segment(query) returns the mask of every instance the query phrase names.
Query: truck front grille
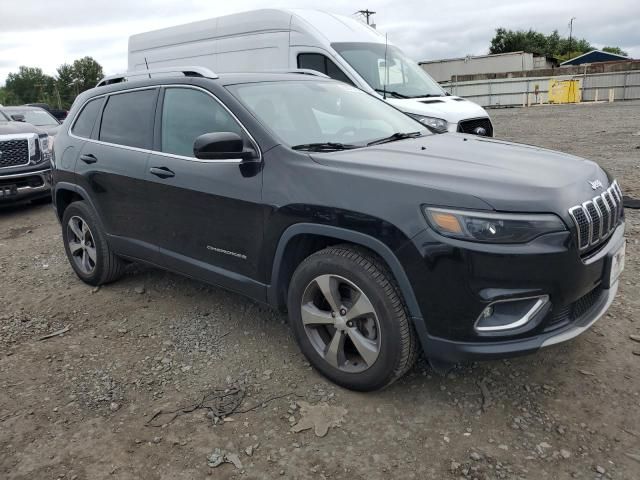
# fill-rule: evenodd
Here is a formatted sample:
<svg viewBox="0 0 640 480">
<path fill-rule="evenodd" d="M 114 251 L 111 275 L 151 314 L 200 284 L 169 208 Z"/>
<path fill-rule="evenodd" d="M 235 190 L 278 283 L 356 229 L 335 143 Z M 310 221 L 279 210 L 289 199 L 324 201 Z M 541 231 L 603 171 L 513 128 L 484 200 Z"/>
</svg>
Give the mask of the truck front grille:
<svg viewBox="0 0 640 480">
<path fill-rule="evenodd" d="M 598 244 L 607 238 L 615 229 L 619 221 L 623 214 L 623 206 L 622 193 L 618 185 L 617 181 L 614 181 L 608 189 L 600 195 L 580 205 L 575 206 L 569 209 L 569 213 L 577 228 L 577 233 L 578 245 L 580 250 L 585 250 L 590 247 Z"/>
<path fill-rule="evenodd" d="M 486 118 L 481 118 L 466 120 L 459 122 L 458 127 L 458 132 L 472 134 L 478 134 L 476 129 L 480 128 L 484 129 L 484 136 L 493 137 L 493 127 L 490 119 L 485 117 Z"/>
<path fill-rule="evenodd" d="M 13 140 L 8 140 L 0 141 L 0 168 L 4 168 L 27 165 L 30 162 L 28 140 L 26 139 L 15 139 Z"/>
</svg>

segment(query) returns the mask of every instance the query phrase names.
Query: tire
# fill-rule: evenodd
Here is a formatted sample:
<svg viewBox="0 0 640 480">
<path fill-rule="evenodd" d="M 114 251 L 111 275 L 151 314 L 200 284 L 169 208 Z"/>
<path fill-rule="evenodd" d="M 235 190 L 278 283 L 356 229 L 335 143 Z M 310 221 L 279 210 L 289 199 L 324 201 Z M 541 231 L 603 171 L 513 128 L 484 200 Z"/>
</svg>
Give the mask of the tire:
<svg viewBox="0 0 640 480">
<path fill-rule="evenodd" d="M 98 286 L 114 281 L 122 275 L 125 267 L 125 262 L 115 255 L 107 243 L 103 230 L 92 208 L 84 201 L 70 203 L 64 212 L 62 220 L 62 235 L 66 254 L 73 269 L 79 278 L 89 285 Z"/>
<path fill-rule="evenodd" d="M 372 391 L 386 387 L 402 376 L 414 365 L 418 352 L 416 335 L 406 310 L 402 296 L 392 276 L 382 261 L 369 252 L 350 245 L 340 245 L 327 248 L 311 255 L 298 266 L 292 277 L 288 293 L 288 303 L 289 321 L 296 340 L 302 352 L 314 367 L 333 382 L 346 388 L 359 391 Z"/>
</svg>

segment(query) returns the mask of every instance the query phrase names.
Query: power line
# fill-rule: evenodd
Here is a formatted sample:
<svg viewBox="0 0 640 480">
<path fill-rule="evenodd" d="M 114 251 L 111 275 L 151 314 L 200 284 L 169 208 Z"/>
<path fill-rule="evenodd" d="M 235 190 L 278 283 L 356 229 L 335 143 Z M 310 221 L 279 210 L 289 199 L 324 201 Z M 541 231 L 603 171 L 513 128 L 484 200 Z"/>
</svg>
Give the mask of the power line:
<svg viewBox="0 0 640 480">
<path fill-rule="evenodd" d="M 366 19 L 367 26 L 368 25 L 370 25 L 370 16 L 371 16 L 377 13 L 375 11 L 371 11 L 367 9 L 363 10 L 360 10 L 355 12 L 356 14 L 360 14 L 364 16 Z"/>
</svg>

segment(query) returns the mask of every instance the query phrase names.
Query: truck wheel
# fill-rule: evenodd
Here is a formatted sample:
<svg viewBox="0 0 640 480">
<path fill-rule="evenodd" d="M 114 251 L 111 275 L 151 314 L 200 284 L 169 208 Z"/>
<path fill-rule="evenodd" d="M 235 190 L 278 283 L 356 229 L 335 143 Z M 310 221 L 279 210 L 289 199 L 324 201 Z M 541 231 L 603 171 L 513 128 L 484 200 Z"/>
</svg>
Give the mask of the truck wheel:
<svg viewBox="0 0 640 480">
<path fill-rule="evenodd" d="M 416 335 L 406 311 L 402 297 L 391 275 L 379 259 L 350 245 L 342 245 L 327 248 L 310 256 L 299 265 L 292 277 L 288 294 L 288 309 L 290 323 L 295 337 L 303 353 L 314 367 L 335 383 L 349 389 L 361 391 L 369 391 L 384 388 L 399 378 L 414 365 L 418 350 Z"/>
<path fill-rule="evenodd" d="M 71 265 L 78 277 L 86 283 L 96 286 L 111 282 L 120 277 L 126 264 L 114 254 L 107 243 L 104 233 L 101 228 L 91 207 L 84 201 L 71 203 L 64 212 L 62 223 L 62 235 L 66 254 Z"/>
</svg>

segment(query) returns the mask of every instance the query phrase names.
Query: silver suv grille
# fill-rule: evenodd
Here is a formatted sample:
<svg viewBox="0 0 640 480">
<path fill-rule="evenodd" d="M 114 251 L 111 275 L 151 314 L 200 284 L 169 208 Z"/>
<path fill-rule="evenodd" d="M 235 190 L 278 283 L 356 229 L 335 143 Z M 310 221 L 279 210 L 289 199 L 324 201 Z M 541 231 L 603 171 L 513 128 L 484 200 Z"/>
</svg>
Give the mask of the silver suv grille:
<svg viewBox="0 0 640 480">
<path fill-rule="evenodd" d="M 617 181 L 614 181 L 608 189 L 600 195 L 580 205 L 575 206 L 569 209 L 569 213 L 573 220 L 577 228 L 579 249 L 583 250 L 598 243 L 608 237 L 616 227 L 623 213 L 623 206 L 622 193 L 618 185 Z"/>
</svg>

